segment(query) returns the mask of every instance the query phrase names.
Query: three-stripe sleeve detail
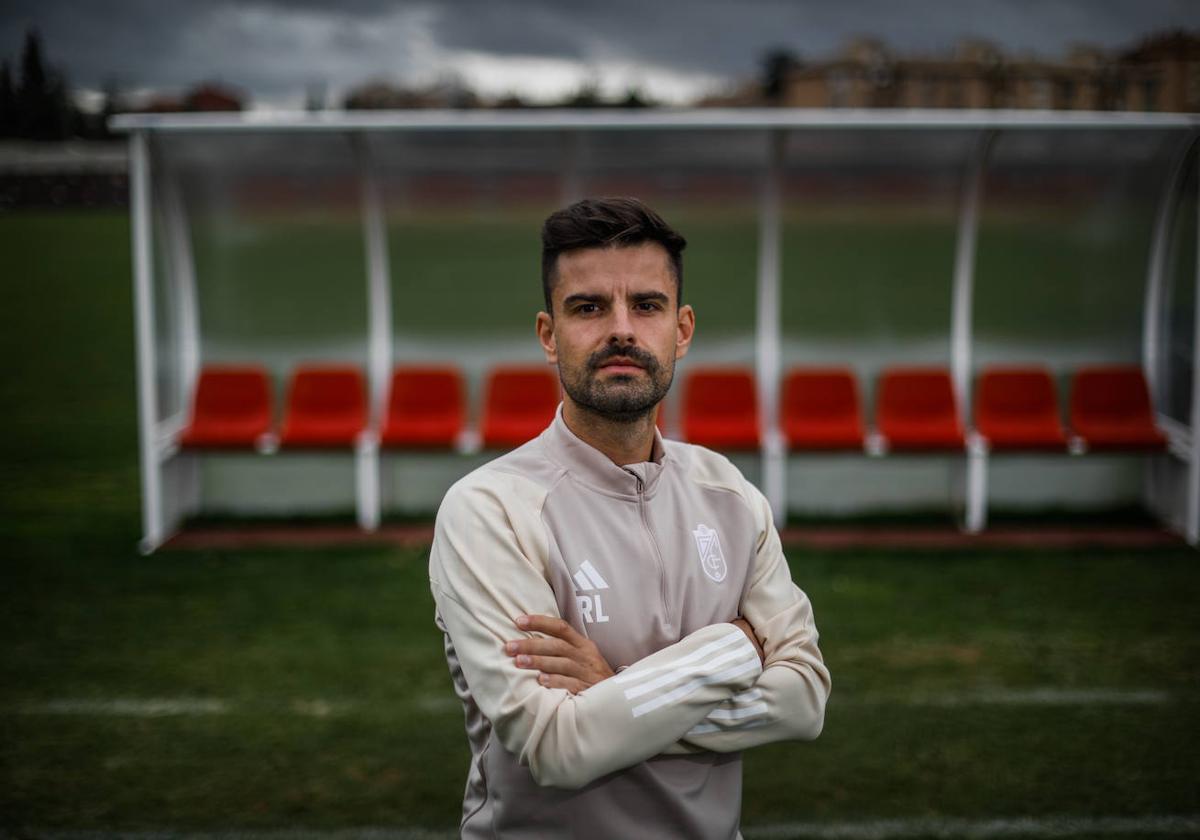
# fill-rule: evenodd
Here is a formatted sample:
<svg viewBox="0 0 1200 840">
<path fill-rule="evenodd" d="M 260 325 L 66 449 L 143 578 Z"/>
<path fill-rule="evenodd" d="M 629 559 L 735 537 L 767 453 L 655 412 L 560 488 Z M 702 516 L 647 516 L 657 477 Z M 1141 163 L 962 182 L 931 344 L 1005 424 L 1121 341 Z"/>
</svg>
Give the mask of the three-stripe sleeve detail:
<svg viewBox="0 0 1200 840">
<path fill-rule="evenodd" d="M 749 642 L 744 633 L 739 630 L 727 634 L 718 640 L 705 645 L 690 654 L 666 664 L 639 669 L 629 669 L 615 676 L 613 680 L 618 683 L 629 682 L 643 679 L 651 674 L 658 673 L 664 671 L 678 669 L 704 660 L 718 650 L 744 641 L 748 646 Z"/>
<path fill-rule="evenodd" d="M 743 632 L 736 630 L 671 663 L 643 669 L 628 669 L 612 679 L 617 683 L 632 683 L 623 693 L 627 700 L 646 698 L 632 707 L 631 712 L 635 718 L 680 701 L 704 686 L 726 682 L 762 668 L 757 653 Z"/>
<path fill-rule="evenodd" d="M 725 704 L 715 709 L 701 722 L 692 728 L 687 734 L 693 736 L 731 729 L 747 729 L 762 725 L 767 722 L 763 717 L 770 711 L 759 688 L 753 688 L 735 695 Z"/>
</svg>

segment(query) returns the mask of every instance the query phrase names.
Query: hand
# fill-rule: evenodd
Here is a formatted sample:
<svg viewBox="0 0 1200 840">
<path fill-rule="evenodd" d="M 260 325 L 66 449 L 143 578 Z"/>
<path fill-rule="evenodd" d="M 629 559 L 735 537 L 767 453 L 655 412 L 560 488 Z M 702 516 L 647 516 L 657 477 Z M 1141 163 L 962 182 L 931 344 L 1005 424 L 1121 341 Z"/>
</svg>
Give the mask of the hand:
<svg viewBox="0 0 1200 840">
<path fill-rule="evenodd" d="M 505 644 L 505 652 L 514 657 L 517 667 L 540 671 L 538 680 L 541 685 L 553 688 L 564 688 L 575 694 L 609 677 L 614 673 L 593 642 L 582 635 L 561 618 L 539 615 L 517 616 L 516 623 L 522 630 L 544 633 L 550 638 L 533 637 L 510 641 Z"/>
<path fill-rule="evenodd" d="M 754 647 L 760 659 L 760 663 L 765 664 L 765 656 L 764 651 L 752 627 L 746 619 L 739 617 L 730 622 L 743 631 L 749 639 Z"/>
</svg>

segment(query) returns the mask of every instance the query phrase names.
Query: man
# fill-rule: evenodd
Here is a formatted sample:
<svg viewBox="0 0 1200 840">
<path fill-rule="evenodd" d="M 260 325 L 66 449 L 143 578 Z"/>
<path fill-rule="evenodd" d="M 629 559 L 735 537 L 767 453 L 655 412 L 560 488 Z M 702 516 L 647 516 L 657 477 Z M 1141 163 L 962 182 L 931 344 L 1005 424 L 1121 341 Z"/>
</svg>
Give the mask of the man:
<svg viewBox="0 0 1200 840">
<path fill-rule="evenodd" d="M 454 686 L 464 705 L 472 759 L 464 801 L 462 835 L 469 838 L 730 838 L 738 836 L 741 795 L 741 750 L 780 739 L 812 739 L 820 733 L 830 684 L 807 597 L 793 584 L 765 498 L 723 457 L 699 447 L 662 440 L 655 427 L 656 412 L 693 337 L 694 312 L 681 302 L 683 238 L 636 199 L 584 200 L 551 215 L 543 227 L 543 286 L 547 310 L 538 314 L 535 328 L 548 362 L 557 365 L 565 396 L 554 421 L 538 438 L 466 476 L 448 492 L 439 511 L 430 562 L 431 584 Z"/>
</svg>

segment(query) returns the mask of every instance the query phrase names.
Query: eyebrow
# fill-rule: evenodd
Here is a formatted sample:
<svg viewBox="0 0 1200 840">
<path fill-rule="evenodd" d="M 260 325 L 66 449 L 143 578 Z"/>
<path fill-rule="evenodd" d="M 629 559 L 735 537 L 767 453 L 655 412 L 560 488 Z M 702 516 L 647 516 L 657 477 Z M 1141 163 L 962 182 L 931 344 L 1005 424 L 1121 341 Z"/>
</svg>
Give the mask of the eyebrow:
<svg viewBox="0 0 1200 840">
<path fill-rule="evenodd" d="M 584 303 L 606 303 L 610 300 L 610 296 L 596 293 L 575 293 L 565 298 L 562 305 L 566 307 Z M 649 302 L 657 302 L 665 304 L 669 302 L 669 298 L 665 293 L 657 291 L 635 292 L 628 297 L 636 303 Z"/>
<path fill-rule="evenodd" d="M 631 296 L 634 301 L 639 303 L 644 302 L 657 302 L 665 304 L 669 303 L 669 297 L 663 292 L 656 291 L 652 292 L 642 292 L 636 293 Z"/>
<path fill-rule="evenodd" d="M 607 296 L 598 294 L 576 293 L 566 297 L 563 301 L 564 308 L 573 305 L 583 303 L 603 303 L 609 300 Z"/>
</svg>

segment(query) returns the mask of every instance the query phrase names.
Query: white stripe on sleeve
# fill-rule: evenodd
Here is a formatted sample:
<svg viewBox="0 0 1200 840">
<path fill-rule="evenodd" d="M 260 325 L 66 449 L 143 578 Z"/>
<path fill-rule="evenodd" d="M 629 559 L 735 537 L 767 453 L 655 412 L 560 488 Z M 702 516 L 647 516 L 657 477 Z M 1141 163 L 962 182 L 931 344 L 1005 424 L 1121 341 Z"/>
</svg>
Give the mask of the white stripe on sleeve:
<svg viewBox="0 0 1200 840">
<path fill-rule="evenodd" d="M 764 714 L 768 711 L 768 707 L 766 703 L 757 703 L 755 704 L 731 709 L 723 708 L 714 709 L 706 718 L 711 721 L 732 721 Z"/>
<path fill-rule="evenodd" d="M 638 669 L 628 669 L 613 677 L 613 681 L 618 683 L 638 681 L 661 671 L 672 670 L 691 663 L 701 661 L 716 651 L 743 640 L 748 641 L 745 634 L 735 628 L 732 632 L 723 637 L 700 648 L 690 654 L 672 662 L 662 665 Z"/>
<path fill-rule="evenodd" d="M 693 675 L 696 669 L 695 665 L 689 664 L 675 668 L 652 679 L 634 686 L 625 690 L 625 697 L 632 700 L 662 687 L 679 681 Z M 757 653 L 744 636 L 741 644 L 705 662 L 704 667 L 715 667 L 750 656 L 757 660 Z"/>
<path fill-rule="evenodd" d="M 710 675 L 697 677 L 670 691 L 632 708 L 632 715 L 636 718 L 669 704 L 674 703 L 686 697 L 703 686 L 732 679 L 761 667 L 756 651 L 748 645 L 752 657 L 749 661 L 735 665 L 723 671 Z"/>
<path fill-rule="evenodd" d="M 765 725 L 770 721 L 760 718 L 755 718 L 735 726 L 723 726 L 718 724 L 705 721 L 698 724 L 688 731 L 685 737 L 690 736 L 694 736 L 732 730 L 741 731 Z"/>
<path fill-rule="evenodd" d="M 763 694 L 760 688 L 755 687 L 734 695 L 730 698 L 730 702 L 735 704 L 742 703 L 748 703 L 762 699 Z"/>
</svg>

